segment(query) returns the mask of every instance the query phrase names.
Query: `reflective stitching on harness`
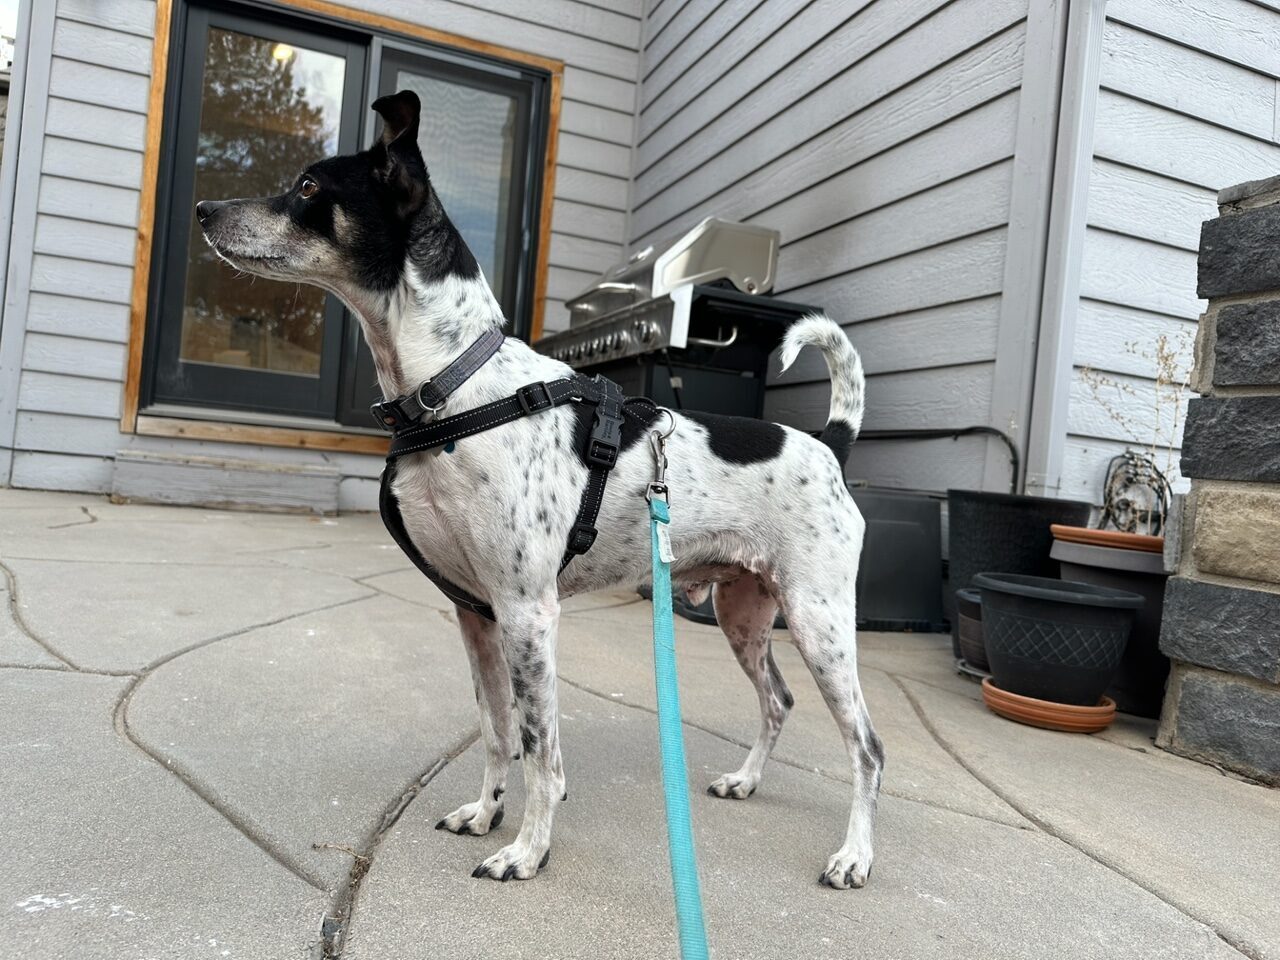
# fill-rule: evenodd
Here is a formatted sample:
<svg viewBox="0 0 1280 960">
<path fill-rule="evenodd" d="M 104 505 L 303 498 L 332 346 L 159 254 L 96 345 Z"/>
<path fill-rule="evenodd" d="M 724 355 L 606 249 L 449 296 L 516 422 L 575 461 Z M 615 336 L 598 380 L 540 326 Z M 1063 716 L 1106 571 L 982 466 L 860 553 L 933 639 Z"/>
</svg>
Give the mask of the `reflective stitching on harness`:
<svg viewBox="0 0 1280 960">
<path fill-rule="evenodd" d="M 438 446 L 468 434 L 470 427 L 462 427 L 460 430 L 446 435 L 433 441 L 397 450 L 396 455 L 399 456 Z M 484 430 L 524 417 L 526 415 L 521 411 L 503 417 L 484 427 Z M 549 407 L 543 409 L 553 409 Z"/>
</svg>

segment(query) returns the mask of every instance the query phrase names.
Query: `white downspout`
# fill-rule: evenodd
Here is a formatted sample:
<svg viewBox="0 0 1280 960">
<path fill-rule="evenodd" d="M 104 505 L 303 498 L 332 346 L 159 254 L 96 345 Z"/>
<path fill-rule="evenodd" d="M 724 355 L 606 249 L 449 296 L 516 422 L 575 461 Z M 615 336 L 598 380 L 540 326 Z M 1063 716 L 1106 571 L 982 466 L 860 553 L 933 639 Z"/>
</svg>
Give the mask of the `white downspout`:
<svg viewBox="0 0 1280 960">
<path fill-rule="evenodd" d="M 1106 0 L 1071 0 L 1064 66 L 1043 292 L 1028 432 L 1026 493 L 1056 497 L 1060 488 L 1068 424 L 1068 410 L 1083 250 L 1087 223 L 1087 204 L 1093 153 L 1095 115 L 1098 94 Z"/>
</svg>

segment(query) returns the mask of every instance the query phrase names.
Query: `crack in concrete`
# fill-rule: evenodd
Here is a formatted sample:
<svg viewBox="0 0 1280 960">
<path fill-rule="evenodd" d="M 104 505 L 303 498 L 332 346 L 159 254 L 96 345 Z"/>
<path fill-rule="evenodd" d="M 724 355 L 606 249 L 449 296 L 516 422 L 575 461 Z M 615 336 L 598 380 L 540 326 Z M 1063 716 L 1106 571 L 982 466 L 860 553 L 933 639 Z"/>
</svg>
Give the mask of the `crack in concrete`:
<svg viewBox="0 0 1280 960">
<path fill-rule="evenodd" d="M 288 853 L 266 838 L 259 835 L 254 826 L 217 798 L 184 766 L 152 750 L 135 735 L 128 722 L 128 708 L 136 691 L 144 681 L 160 668 L 188 654 L 216 643 L 258 630 L 369 599 L 367 595 L 298 612 L 248 626 L 194 643 L 150 663 L 127 684 L 117 701 L 113 714 L 113 725 L 120 736 L 172 775 L 251 842 L 294 876 L 321 892 L 330 893 L 329 889 L 321 879 L 314 876 Z"/>
<path fill-rule="evenodd" d="M 1194 908 L 1182 904 L 1162 893 L 1101 853 L 1073 840 L 1070 836 L 1019 802 L 991 778 L 980 773 L 970 764 L 962 758 L 927 716 L 922 705 L 898 675 L 888 673 L 890 677 L 904 694 L 921 723 L 937 743 L 962 769 L 1030 822 L 1043 833 L 1085 856 L 1151 895 L 1182 915 L 1207 929 L 1227 946 L 1251 960 L 1264 960 L 1263 956 L 1250 945 L 1222 930 L 1212 921 L 1199 916 Z M 958 694 L 925 684 L 965 700 Z"/>
<path fill-rule="evenodd" d="M 119 678 L 136 676 L 136 674 L 124 672 L 109 672 L 86 669 L 75 669 L 64 666 L 0 662 L 0 669 L 11 669 L 53 672 L 67 674 Z"/>
<path fill-rule="evenodd" d="M 55 530 L 84 525 L 90 525 L 98 522 L 98 518 L 85 506 L 78 507 L 88 519 L 86 520 L 78 520 L 66 523 L 48 526 L 46 529 Z"/>
<path fill-rule="evenodd" d="M 895 799 L 918 804 L 934 809 L 991 823 L 1007 828 L 1026 832 L 1030 829 L 980 814 L 948 807 L 923 798 L 902 793 L 881 787 L 881 793 Z M 656 715 L 656 709 L 624 698 L 613 697 L 558 674 L 559 679 L 573 688 L 612 704 L 617 704 L 651 714 Z M 773 755 L 768 759 L 781 765 L 820 777 L 831 782 L 851 786 L 851 781 L 845 780 L 824 771 Z M 750 750 L 751 744 L 686 718 L 682 721 L 684 725 L 746 750 Z"/>
<path fill-rule="evenodd" d="M 36 634 L 22 616 L 19 604 L 19 591 L 16 575 L 6 563 L 0 562 L 0 570 L 3 574 L 8 594 L 9 613 L 14 623 L 23 634 L 47 653 L 65 665 L 68 669 L 79 672 L 93 672 L 83 668 Z"/>
<path fill-rule="evenodd" d="M 313 955 L 318 960 L 340 960 L 345 945 L 363 881 L 371 870 L 382 841 L 421 792 L 450 763 L 478 741 L 480 733 L 477 727 L 452 746 L 388 803 L 380 820 L 357 850 L 346 851 L 352 856 L 352 866 L 346 883 L 334 893 L 330 908 L 322 918 L 321 939 Z"/>
</svg>

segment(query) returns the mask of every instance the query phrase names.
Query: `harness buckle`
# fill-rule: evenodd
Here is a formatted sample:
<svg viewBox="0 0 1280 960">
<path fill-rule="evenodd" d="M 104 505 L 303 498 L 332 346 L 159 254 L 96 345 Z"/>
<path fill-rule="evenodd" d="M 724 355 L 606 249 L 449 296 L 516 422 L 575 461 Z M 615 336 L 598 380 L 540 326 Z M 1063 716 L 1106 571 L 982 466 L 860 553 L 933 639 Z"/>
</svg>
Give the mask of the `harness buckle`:
<svg viewBox="0 0 1280 960">
<path fill-rule="evenodd" d="M 546 381 L 538 381 L 518 388 L 515 395 L 523 411 L 527 415 L 552 407 L 554 403 Z"/>
<path fill-rule="evenodd" d="M 616 463 L 622 442 L 622 400 L 620 388 L 598 375 L 592 383 L 599 391 L 594 418 L 585 453 L 589 466 L 611 469 Z"/>
<path fill-rule="evenodd" d="M 571 529 L 567 541 L 566 549 L 571 553 L 577 555 L 586 553 L 594 543 L 598 532 L 596 528 L 582 524 L 575 524 Z"/>
<path fill-rule="evenodd" d="M 411 425 L 413 421 L 407 416 L 401 407 L 400 403 L 401 397 L 396 399 L 375 401 L 370 407 L 370 412 L 380 428 L 393 432 L 401 428 Z"/>
</svg>

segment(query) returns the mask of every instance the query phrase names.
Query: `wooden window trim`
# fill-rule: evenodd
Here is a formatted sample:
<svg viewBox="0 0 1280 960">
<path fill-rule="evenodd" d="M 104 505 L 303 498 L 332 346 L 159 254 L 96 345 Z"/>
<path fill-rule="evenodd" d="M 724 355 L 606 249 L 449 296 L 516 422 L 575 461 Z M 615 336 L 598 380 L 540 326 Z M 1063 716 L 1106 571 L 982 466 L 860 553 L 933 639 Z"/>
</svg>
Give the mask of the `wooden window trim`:
<svg viewBox="0 0 1280 960">
<path fill-rule="evenodd" d="M 150 282 L 165 103 L 174 4 L 180 0 L 157 0 L 155 31 L 131 301 L 129 345 L 120 428 L 123 433 L 357 453 L 386 454 L 386 439 L 353 432 L 294 429 L 140 414 L 139 407 Z M 381 14 L 359 10 L 326 0 L 274 0 L 273 5 L 285 10 L 309 13 L 336 21 L 538 68 L 550 73 L 550 108 L 539 219 L 538 253 L 535 268 L 533 312 L 530 340 L 537 340 L 542 334 L 545 309 L 564 63 L 557 60 L 430 28 Z"/>
</svg>

